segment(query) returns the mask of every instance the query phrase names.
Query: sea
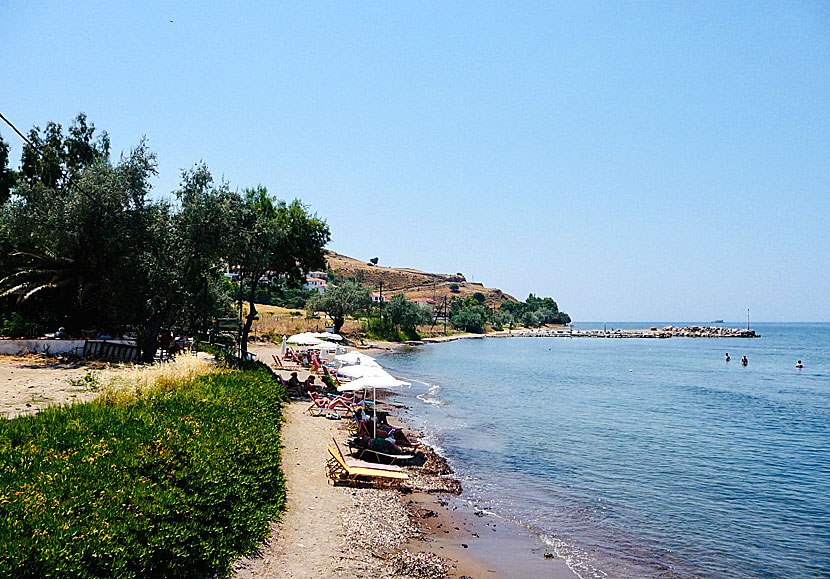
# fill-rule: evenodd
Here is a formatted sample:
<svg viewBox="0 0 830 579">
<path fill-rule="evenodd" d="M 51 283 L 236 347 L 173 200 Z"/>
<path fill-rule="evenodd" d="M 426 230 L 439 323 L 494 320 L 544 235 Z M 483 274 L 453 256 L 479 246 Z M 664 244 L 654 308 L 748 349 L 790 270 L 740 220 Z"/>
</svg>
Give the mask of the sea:
<svg viewBox="0 0 830 579">
<path fill-rule="evenodd" d="M 419 346 L 377 357 L 380 364 L 412 385 L 397 392 L 398 399 L 408 407 L 408 418 L 450 463 L 464 486 L 463 498 L 485 513 L 517 523 L 536 535 L 581 578 L 774 578 L 830 577 L 830 323 L 753 323 L 761 338 L 727 338 L 614 339 L 521 337 L 469 339 Z M 576 328 L 637 329 L 670 325 L 714 325 L 688 322 L 574 324 Z"/>
</svg>

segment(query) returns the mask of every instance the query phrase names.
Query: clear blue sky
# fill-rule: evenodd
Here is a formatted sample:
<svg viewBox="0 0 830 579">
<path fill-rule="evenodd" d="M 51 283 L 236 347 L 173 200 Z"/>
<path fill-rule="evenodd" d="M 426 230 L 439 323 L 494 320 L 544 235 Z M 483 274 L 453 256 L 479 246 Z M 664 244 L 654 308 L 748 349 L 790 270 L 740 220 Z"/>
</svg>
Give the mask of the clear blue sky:
<svg viewBox="0 0 830 579">
<path fill-rule="evenodd" d="M 455 273 L 526 299 L 528 292 L 551 296 L 576 320 L 744 320 L 748 306 L 758 321 L 830 321 L 830 5 L 824 2 L 410 3 L 140 2 L 49 2 L 9 0 L 0 4 L 0 110 L 23 130 L 54 120 L 65 125 L 80 111 L 110 133 L 115 153 L 128 150 L 145 134 L 159 161 L 156 195 L 168 195 L 178 186 L 180 171 L 201 160 L 236 188 L 262 184 L 281 199 L 299 198 L 330 223 L 333 249 L 363 260 L 378 255 L 381 264 Z M 18 163 L 21 143 L 7 127 L 0 127 Z"/>
</svg>

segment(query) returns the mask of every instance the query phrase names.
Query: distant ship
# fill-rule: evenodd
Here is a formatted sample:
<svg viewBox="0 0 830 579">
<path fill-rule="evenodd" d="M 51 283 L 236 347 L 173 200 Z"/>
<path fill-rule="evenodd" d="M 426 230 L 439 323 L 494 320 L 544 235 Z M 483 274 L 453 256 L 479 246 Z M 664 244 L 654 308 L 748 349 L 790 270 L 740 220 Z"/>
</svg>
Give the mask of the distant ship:
<svg viewBox="0 0 830 579">
<path fill-rule="evenodd" d="M 719 320 L 715 320 L 710 323 L 724 323 L 724 320 L 722 319 L 717 319 Z"/>
</svg>

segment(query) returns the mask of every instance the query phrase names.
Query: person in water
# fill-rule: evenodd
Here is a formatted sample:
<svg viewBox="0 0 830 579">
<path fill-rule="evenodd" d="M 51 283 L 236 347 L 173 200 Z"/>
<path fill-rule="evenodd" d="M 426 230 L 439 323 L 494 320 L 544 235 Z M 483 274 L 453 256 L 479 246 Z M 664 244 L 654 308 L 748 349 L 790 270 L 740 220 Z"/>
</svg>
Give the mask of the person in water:
<svg viewBox="0 0 830 579">
<path fill-rule="evenodd" d="M 744 355 L 741 360 L 741 362 L 743 366 L 747 366 L 748 364 L 748 360 L 746 356 Z"/>
<path fill-rule="evenodd" d="M 802 361 L 800 360 L 799 359 L 796 365 L 797 370 L 798 369 L 802 369 L 803 367 Z"/>
<path fill-rule="evenodd" d="M 726 353 L 725 356 L 725 361 L 728 362 L 731 360 L 731 359 L 728 353 Z"/>
</svg>

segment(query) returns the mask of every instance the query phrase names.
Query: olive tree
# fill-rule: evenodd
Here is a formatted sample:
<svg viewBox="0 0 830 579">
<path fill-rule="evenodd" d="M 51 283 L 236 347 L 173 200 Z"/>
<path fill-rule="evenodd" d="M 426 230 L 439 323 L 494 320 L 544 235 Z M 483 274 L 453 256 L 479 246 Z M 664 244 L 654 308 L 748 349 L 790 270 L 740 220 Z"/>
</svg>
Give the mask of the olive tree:
<svg viewBox="0 0 830 579">
<path fill-rule="evenodd" d="M 271 198 L 263 186 L 244 190 L 241 204 L 237 213 L 233 239 L 228 240 L 232 248 L 231 263 L 239 266 L 240 284 L 245 290 L 249 308 L 242 327 L 240 348 L 242 357 L 247 356 L 247 340 L 253 322 L 257 315 L 255 300 L 258 287 L 262 279 L 280 277 L 289 281 L 300 281 L 308 271 L 325 267 L 324 247 L 331 237 L 326 222 L 309 212 L 299 200 L 289 203 Z"/>
<path fill-rule="evenodd" d="M 309 312 L 321 311 L 326 313 L 332 321 L 335 333 L 339 333 L 347 316 L 352 316 L 366 311 L 372 306 L 371 298 L 368 288 L 362 286 L 355 281 L 347 280 L 341 284 L 311 297 L 306 306 Z"/>
</svg>

